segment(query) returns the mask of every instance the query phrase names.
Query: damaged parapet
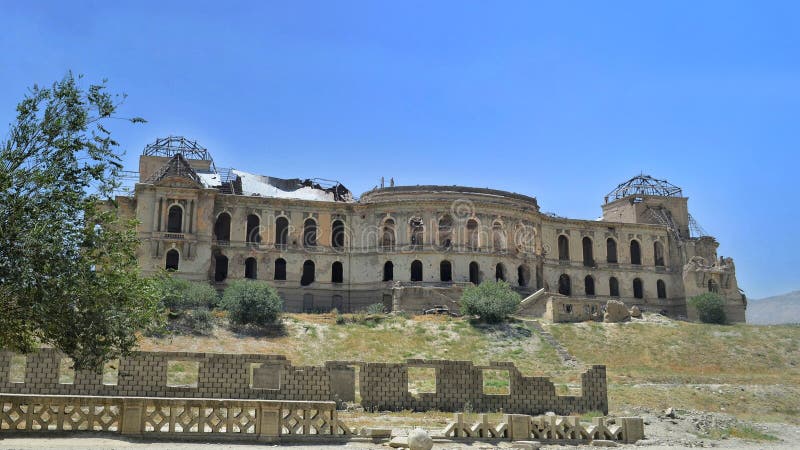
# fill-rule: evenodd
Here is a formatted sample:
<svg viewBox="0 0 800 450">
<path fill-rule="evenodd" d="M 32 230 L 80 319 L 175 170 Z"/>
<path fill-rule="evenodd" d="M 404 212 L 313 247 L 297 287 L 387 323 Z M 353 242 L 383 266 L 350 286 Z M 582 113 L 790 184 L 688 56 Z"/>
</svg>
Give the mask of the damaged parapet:
<svg viewBox="0 0 800 450">
<path fill-rule="evenodd" d="M 725 302 L 725 308 L 726 320 L 730 322 L 745 322 L 746 298 L 738 286 L 735 274 L 735 267 L 733 259 L 728 257 L 716 257 L 716 241 L 710 237 L 699 238 L 697 244 L 697 251 L 705 256 L 693 256 L 685 265 L 683 269 L 683 278 L 686 298 L 688 299 L 706 292 L 712 292 L 721 296 Z M 697 311 L 692 306 L 687 306 L 688 317 L 692 320 L 698 320 Z M 705 246 L 708 251 L 702 251 Z"/>
<path fill-rule="evenodd" d="M 165 171 L 181 171 L 175 175 L 181 175 L 191 179 L 203 187 L 219 190 L 222 194 L 337 202 L 354 202 L 353 194 L 339 181 L 318 178 L 306 179 L 288 179 L 259 175 L 235 169 L 217 168 L 208 150 L 196 142 L 181 136 L 171 136 L 161 138 L 146 146 L 140 158 L 139 182 L 150 184 L 164 178 Z"/>
</svg>

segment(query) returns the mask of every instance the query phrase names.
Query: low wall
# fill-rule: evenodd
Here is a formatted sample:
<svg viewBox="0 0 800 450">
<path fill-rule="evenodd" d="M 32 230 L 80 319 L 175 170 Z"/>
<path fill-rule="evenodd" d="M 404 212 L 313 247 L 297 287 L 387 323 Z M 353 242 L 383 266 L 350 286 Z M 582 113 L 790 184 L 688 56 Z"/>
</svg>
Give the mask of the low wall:
<svg viewBox="0 0 800 450">
<path fill-rule="evenodd" d="M 76 371 L 72 382 L 66 383 L 59 379 L 59 371 L 63 372 L 62 354 L 52 349 L 43 349 L 25 358 L 24 375 L 19 383 L 10 379 L 13 353 L 0 351 L 0 392 L 14 394 L 189 398 L 286 400 L 303 401 L 355 401 L 355 367 L 359 368 L 359 387 L 363 406 L 368 409 L 393 410 L 413 409 L 420 410 L 461 411 L 467 408 L 477 412 L 503 411 L 509 413 L 538 414 L 550 411 L 561 414 L 608 410 L 605 366 L 594 366 L 582 375 L 581 396 L 558 396 L 552 382 L 543 377 L 524 377 L 512 363 L 492 363 L 488 366 L 474 366 L 471 361 L 409 360 L 405 363 L 376 363 L 329 361 L 323 366 L 294 366 L 282 355 L 188 353 L 184 352 L 136 352 L 119 360 L 115 384 L 104 384 L 102 374 L 89 371 Z M 415 395 L 409 392 L 408 367 L 422 367 L 435 369 L 436 392 Z M 483 370 L 502 370 L 508 372 L 509 391 L 507 395 L 483 394 Z M 169 364 L 197 367 L 197 376 L 184 385 L 169 379 Z M 22 367 L 15 367 L 14 371 L 19 373 Z"/>
<path fill-rule="evenodd" d="M 582 375 L 581 396 L 557 395 L 554 384 L 547 377 L 526 377 L 511 363 L 492 363 L 488 366 L 476 366 L 470 361 L 409 360 L 404 364 L 380 363 L 365 363 L 360 374 L 362 405 L 367 409 L 390 410 L 418 410 L 463 411 L 467 409 L 479 412 L 501 411 L 533 415 L 549 412 L 566 415 L 579 412 L 596 411 L 608 412 L 607 388 L 605 366 L 593 366 Z M 414 395 L 408 391 L 408 367 L 431 368 L 435 370 L 436 386 L 435 392 Z M 483 388 L 484 370 L 500 370 L 509 372 L 509 394 L 485 394 Z"/>
</svg>

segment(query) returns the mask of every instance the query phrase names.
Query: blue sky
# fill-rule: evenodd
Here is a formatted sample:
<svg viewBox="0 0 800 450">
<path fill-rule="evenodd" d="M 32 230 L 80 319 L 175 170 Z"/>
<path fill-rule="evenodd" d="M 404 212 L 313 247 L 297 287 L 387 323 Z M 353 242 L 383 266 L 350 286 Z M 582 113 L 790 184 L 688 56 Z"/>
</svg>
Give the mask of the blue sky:
<svg viewBox="0 0 800 450">
<path fill-rule="evenodd" d="M 179 134 L 196 139 L 211 151 L 217 164 L 281 177 L 316 177 L 338 179 L 358 195 L 378 184 L 381 176 L 394 177 L 399 184 L 459 184 L 502 189 L 536 196 L 543 210 L 574 218 L 597 218 L 604 194 L 640 171 L 682 186 L 694 218 L 721 242 L 720 254 L 735 257 L 740 285 L 752 299 L 800 288 L 797 268 L 800 251 L 797 175 L 800 108 L 800 2 L 673 1 L 631 2 L 342 1 L 228 2 L 75 2 L 3 0 L 0 4 L 0 124 L 13 121 L 14 107 L 32 83 L 50 83 L 72 70 L 94 81 L 107 78 L 112 89 L 129 95 L 120 114 L 147 118 L 148 124 L 137 126 L 120 123 L 112 129 L 127 151 L 126 164 L 134 170 L 140 149 L 160 135 Z"/>
</svg>

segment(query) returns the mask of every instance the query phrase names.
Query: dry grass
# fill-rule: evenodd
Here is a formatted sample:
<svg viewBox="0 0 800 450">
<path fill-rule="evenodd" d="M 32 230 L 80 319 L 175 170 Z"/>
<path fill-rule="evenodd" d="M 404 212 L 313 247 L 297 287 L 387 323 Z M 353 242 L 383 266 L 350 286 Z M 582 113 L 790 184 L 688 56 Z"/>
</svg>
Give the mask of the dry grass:
<svg viewBox="0 0 800 450">
<path fill-rule="evenodd" d="M 555 350 L 524 324 L 503 324 L 495 326 L 474 326 L 464 319 L 441 316 L 417 316 L 410 318 L 398 316 L 386 316 L 378 320 L 365 320 L 358 322 L 351 316 L 345 314 L 346 323 L 337 325 L 335 316 L 330 314 L 286 314 L 284 320 L 286 335 L 274 337 L 255 337 L 239 335 L 219 326 L 210 337 L 186 336 L 171 336 L 163 338 L 140 337 L 140 349 L 146 351 L 173 351 L 239 353 L 283 354 L 296 365 L 320 365 L 327 360 L 353 360 L 383 362 L 402 362 L 410 358 L 471 360 L 477 364 L 487 364 L 491 361 L 512 361 L 525 375 L 549 375 L 564 370 Z"/>
<path fill-rule="evenodd" d="M 609 381 L 609 400 L 612 413 L 620 413 L 637 405 L 656 409 L 670 407 L 730 413 L 744 419 L 800 423 L 800 332 L 800 326 L 707 325 L 681 322 L 658 323 L 639 322 L 619 324 L 604 324 L 592 323 L 547 325 L 548 330 L 572 353 L 585 363 L 606 364 Z"/>
</svg>

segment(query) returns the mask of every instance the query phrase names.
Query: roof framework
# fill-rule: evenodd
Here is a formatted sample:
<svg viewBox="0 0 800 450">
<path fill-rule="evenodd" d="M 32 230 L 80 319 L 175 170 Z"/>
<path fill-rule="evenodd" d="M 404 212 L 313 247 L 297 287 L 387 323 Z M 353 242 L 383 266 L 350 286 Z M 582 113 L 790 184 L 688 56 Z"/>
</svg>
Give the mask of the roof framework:
<svg viewBox="0 0 800 450">
<path fill-rule="evenodd" d="M 682 197 L 682 189 L 672 184 L 666 180 L 660 180 L 644 174 L 640 174 L 620 184 L 606 196 L 606 202 L 613 201 L 630 196 L 637 195 L 647 195 L 671 197 Z"/>
<path fill-rule="evenodd" d="M 171 158 L 177 154 L 181 154 L 186 159 L 191 159 L 211 161 L 211 167 L 213 172 L 217 171 L 209 151 L 197 143 L 197 141 L 190 140 L 182 136 L 167 136 L 169 137 L 160 138 L 145 147 L 142 155 L 149 156 L 157 156 Z"/>
</svg>

